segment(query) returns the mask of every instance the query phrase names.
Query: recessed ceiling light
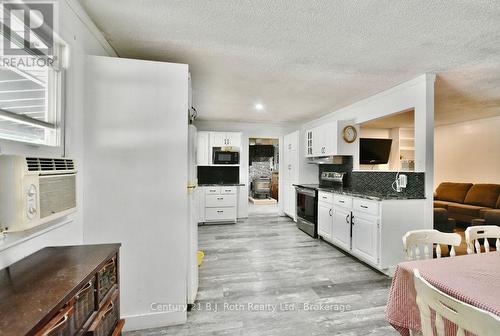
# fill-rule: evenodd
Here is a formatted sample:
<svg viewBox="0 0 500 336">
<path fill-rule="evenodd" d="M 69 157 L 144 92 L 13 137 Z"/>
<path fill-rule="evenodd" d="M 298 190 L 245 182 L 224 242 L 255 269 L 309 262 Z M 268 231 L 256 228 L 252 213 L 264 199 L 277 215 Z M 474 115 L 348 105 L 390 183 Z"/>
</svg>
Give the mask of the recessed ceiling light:
<svg viewBox="0 0 500 336">
<path fill-rule="evenodd" d="M 263 104 L 259 103 L 257 103 L 256 105 L 255 103 L 255 108 L 257 111 L 261 111 L 265 109 L 264 108 Z"/>
</svg>

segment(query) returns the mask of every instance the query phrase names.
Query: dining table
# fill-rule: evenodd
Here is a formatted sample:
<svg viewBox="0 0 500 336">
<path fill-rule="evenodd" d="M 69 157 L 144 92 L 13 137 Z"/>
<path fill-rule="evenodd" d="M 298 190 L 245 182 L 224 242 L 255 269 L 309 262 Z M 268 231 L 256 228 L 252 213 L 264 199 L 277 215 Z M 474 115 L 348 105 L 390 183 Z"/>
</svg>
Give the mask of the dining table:
<svg viewBox="0 0 500 336">
<path fill-rule="evenodd" d="M 475 254 L 444 258 L 408 261 L 397 265 L 390 290 L 385 315 L 386 320 L 403 336 L 418 334 L 421 330 L 420 315 L 416 300 L 416 291 L 414 285 L 414 270 L 418 269 L 422 277 L 439 290 L 458 300 L 494 314 L 500 317 L 500 252 L 491 252 L 489 253 Z M 455 327 L 447 320 L 446 335 L 454 335 Z"/>
</svg>

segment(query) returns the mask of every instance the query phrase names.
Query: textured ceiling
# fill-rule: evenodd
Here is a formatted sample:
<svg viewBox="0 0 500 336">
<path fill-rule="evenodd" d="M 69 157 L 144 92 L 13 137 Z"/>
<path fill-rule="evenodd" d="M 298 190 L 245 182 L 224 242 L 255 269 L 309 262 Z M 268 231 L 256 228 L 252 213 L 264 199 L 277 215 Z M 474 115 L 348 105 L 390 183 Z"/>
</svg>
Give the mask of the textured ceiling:
<svg viewBox="0 0 500 336">
<path fill-rule="evenodd" d="M 301 122 L 337 109 L 427 72 L 436 72 L 436 122 L 440 124 L 500 115 L 500 1 L 435 1 L 429 0 L 399 1 L 367 0 L 363 1 L 263 0 L 169 0 L 79 0 L 121 57 L 188 63 L 192 73 L 195 104 L 201 119 L 280 122 Z M 253 107 L 256 102 L 264 103 L 265 112 L 256 112 Z"/>
</svg>

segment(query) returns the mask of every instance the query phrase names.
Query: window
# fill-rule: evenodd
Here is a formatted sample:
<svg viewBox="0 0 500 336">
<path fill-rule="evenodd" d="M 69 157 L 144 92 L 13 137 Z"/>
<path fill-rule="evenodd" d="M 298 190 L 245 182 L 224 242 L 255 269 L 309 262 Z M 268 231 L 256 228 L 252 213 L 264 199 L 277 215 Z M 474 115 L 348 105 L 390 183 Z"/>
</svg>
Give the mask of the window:
<svg viewBox="0 0 500 336">
<path fill-rule="evenodd" d="M 61 43 L 54 42 L 50 56 L 27 48 L 23 37 L 26 26 L 21 18 L 12 15 L 8 24 L 2 24 L 2 35 L 4 40 L 8 37 L 10 44 L 19 46 L 20 53 L 16 55 L 9 55 L 4 52 L 5 43 L 0 43 L 3 55 L 0 64 L 0 139 L 4 139 L 48 146 L 60 146 L 61 140 L 63 85 L 63 71 L 61 65 L 61 59 L 64 47 Z M 34 44 L 40 49 L 48 49 L 43 38 L 39 38 L 36 33 L 30 30 L 30 45 Z"/>
</svg>

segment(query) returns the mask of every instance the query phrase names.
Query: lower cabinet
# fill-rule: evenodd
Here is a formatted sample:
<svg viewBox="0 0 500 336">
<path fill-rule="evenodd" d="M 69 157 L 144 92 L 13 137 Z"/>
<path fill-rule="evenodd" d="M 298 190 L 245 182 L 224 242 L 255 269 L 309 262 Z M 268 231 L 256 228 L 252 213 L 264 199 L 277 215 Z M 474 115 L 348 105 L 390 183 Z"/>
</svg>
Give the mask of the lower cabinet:
<svg viewBox="0 0 500 336">
<path fill-rule="evenodd" d="M 338 194 L 334 194 L 320 191 L 318 205 L 318 234 L 325 240 L 352 254 L 361 259 L 375 266 L 379 264 L 379 248 L 380 232 L 379 217 L 375 215 L 379 213 L 379 202 L 372 201 Z"/>
<path fill-rule="evenodd" d="M 200 207 L 200 222 L 229 222 L 236 223 L 238 214 L 238 187 L 234 186 L 212 186 L 208 187 L 204 187 L 204 191 L 201 196 L 199 207 Z"/>
<path fill-rule="evenodd" d="M 378 264 L 379 260 L 379 222 L 378 218 L 358 212 L 353 212 L 352 227 L 352 252 L 363 259 L 374 264 Z"/>
<path fill-rule="evenodd" d="M 324 239 L 330 241 L 332 237 L 333 215 L 333 209 L 332 205 L 325 202 L 318 202 L 318 235 Z"/>
<path fill-rule="evenodd" d="M 296 218 L 296 193 L 295 188 L 292 184 L 296 182 L 286 181 L 284 183 L 284 196 L 283 194 L 284 202 L 284 210 L 285 214 L 295 220 Z"/>
<path fill-rule="evenodd" d="M 343 208 L 338 206 L 334 206 L 334 212 L 332 230 L 332 237 L 331 239 L 333 243 L 346 250 L 349 250 L 351 246 L 351 223 L 350 219 L 351 213 L 350 209 Z"/>
</svg>

